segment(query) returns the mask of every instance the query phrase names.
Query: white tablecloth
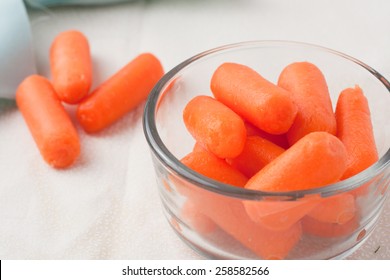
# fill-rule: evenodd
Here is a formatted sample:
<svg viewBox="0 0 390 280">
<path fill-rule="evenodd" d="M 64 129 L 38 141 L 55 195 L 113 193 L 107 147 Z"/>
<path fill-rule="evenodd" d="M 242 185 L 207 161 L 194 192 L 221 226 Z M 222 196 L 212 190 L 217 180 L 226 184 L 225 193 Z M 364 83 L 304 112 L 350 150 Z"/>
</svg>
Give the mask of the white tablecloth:
<svg viewBox="0 0 390 280">
<path fill-rule="evenodd" d="M 142 105 L 106 131 L 95 135 L 87 135 L 78 127 L 82 142 L 82 152 L 80 160 L 71 169 L 59 171 L 51 169 L 42 160 L 19 112 L 13 108 L 0 113 L 0 259 L 198 259 L 203 258 L 180 241 L 165 220 L 159 199 L 149 150 L 144 137 L 141 124 Z M 319 1 L 303 0 L 293 1 L 271 0 L 192 0 L 157 0 L 153 1 L 135 1 L 114 5 L 79 7 L 61 7 L 29 11 L 32 28 L 38 72 L 49 77 L 48 51 L 54 36 L 61 31 L 69 29 L 78 29 L 86 34 L 90 42 L 94 65 L 94 86 L 98 85 L 139 53 L 147 51 L 154 53 L 168 70 L 185 59 L 204 50 L 228 43 L 251 40 L 279 39 L 301 41 L 322 45 L 347 53 L 362 60 L 389 78 L 390 74 L 390 38 L 388 34 L 390 2 L 377 0 Z M 390 259 L 390 201 L 388 200 L 383 214 L 374 233 L 364 245 L 349 258 L 353 259 Z"/>
</svg>

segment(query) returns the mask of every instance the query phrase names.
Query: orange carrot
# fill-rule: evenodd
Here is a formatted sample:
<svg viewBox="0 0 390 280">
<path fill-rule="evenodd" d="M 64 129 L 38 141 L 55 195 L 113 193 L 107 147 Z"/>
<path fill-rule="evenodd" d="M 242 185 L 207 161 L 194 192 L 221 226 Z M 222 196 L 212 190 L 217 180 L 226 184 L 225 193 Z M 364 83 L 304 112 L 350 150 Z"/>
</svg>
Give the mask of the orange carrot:
<svg viewBox="0 0 390 280">
<path fill-rule="evenodd" d="M 244 123 L 240 117 L 230 109 L 218 101 L 208 96 L 197 96 L 188 103 L 183 112 L 183 116 L 184 122 L 188 130 L 193 137 L 208 150 L 220 158 L 235 157 L 241 153 L 244 147 L 246 138 L 246 131 Z"/>
<path fill-rule="evenodd" d="M 150 53 L 144 53 L 137 57 L 96 89 L 79 104 L 77 111 L 77 118 L 85 131 L 90 133 L 100 131 L 113 123 L 130 111 L 147 98 L 148 94 L 156 83 L 163 75 L 163 69 L 158 59 Z"/>
<path fill-rule="evenodd" d="M 194 152 L 198 152 L 206 150 L 205 149 L 200 143 L 196 142 L 194 146 L 192 151 Z"/>
<path fill-rule="evenodd" d="M 318 197 L 311 197 L 309 198 L 303 199 L 295 201 L 277 201 L 267 200 L 255 202 L 246 201 L 246 210 L 249 217 L 255 222 L 261 225 L 269 230 L 276 231 L 284 231 L 289 229 L 315 207 L 318 203 Z M 249 204 L 252 207 L 248 207 Z"/>
<path fill-rule="evenodd" d="M 355 200 L 354 196 L 348 193 L 343 193 L 327 198 L 323 198 L 319 204 L 314 207 L 307 215 L 308 216 L 321 222 L 329 223 L 344 224 L 351 220 L 355 216 L 356 210 Z"/>
<path fill-rule="evenodd" d="M 326 132 L 314 132 L 305 136 L 294 145 L 262 169 L 248 181 L 245 188 L 270 192 L 276 192 L 305 190 L 327 185 L 338 181 L 342 175 L 346 168 L 346 152 L 344 147 L 340 140 L 334 136 Z M 271 220 L 269 216 L 267 220 L 273 222 L 267 226 L 275 226 L 275 230 L 286 227 L 296 222 L 312 209 L 316 202 L 310 199 L 305 202 L 285 203 L 286 209 L 280 208 L 283 202 L 273 202 L 268 206 L 262 201 L 248 201 L 244 202 L 247 213 L 253 220 L 258 222 L 265 221 L 264 214 L 264 207 L 270 207 L 276 212 Z"/>
<path fill-rule="evenodd" d="M 211 89 L 215 97 L 245 119 L 266 132 L 273 134 L 282 134 L 288 131 L 293 122 L 297 112 L 297 108 L 291 99 L 288 92 L 268 81 L 252 69 L 246 66 L 234 63 L 223 63 L 214 73 L 211 80 Z"/>
<path fill-rule="evenodd" d="M 92 64 L 88 41 L 86 37 L 81 32 L 72 30 L 61 33 L 56 37 L 51 46 L 50 53 L 50 64 L 53 81 L 53 85 L 60 100 L 70 104 L 75 104 L 88 94 L 92 81 Z"/>
<path fill-rule="evenodd" d="M 226 159 L 227 162 L 248 177 L 251 177 L 257 173 L 261 169 L 280 155 L 284 152 L 284 149 L 280 147 L 265 139 L 258 136 L 249 136 L 246 140 L 244 148 L 240 155 L 232 159 Z"/>
<path fill-rule="evenodd" d="M 202 211 L 210 217 L 220 228 L 259 256 L 264 259 L 284 259 L 295 245 L 297 244 L 301 237 L 302 232 L 300 223 L 296 223 L 286 230 L 277 231 L 269 230 L 264 227 L 260 224 L 254 222 L 249 218 L 241 201 L 236 199 L 230 198 L 206 191 L 202 196 L 198 198 L 202 206 Z"/>
<path fill-rule="evenodd" d="M 248 181 L 246 188 L 250 189 L 274 192 L 277 191 L 290 191 L 310 189 L 333 183 L 339 180 L 346 168 L 347 155 L 343 144 L 338 138 L 326 132 L 314 132 L 307 135 L 277 158 L 270 163 Z"/>
<path fill-rule="evenodd" d="M 286 257 L 290 251 L 300 239 L 301 235 L 301 225 L 297 223 L 287 230 L 281 231 L 271 231 L 256 223 L 251 220 L 246 213 L 241 200 L 219 195 L 196 186 L 189 186 L 188 182 L 181 189 L 186 188 L 188 197 L 199 205 L 198 210 L 208 217 L 223 230 L 259 256 L 265 259 L 282 259 Z M 244 175 L 241 174 L 222 160 L 210 154 L 207 150 L 194 152 L 185 157 L 182 161 L 186 166 L 212 179 L 240 187 L 244 186 L 247 180 Z"/>
<path fill-rule="evenodd" d="M 333 223 L 325 223 L 313 218 L 307 216 L 302 219 L 302 227 L 304 232 L 311 235 L 328 238 L 337 237 L 341 237 L 349 235 L 353 233 L 359 226 L 358 218 L 355 214 L 355 216 L 347 222 L 343 224 Z"/>
<path fill-rule="evenodd" d="M 348 88 L 342 91 L 339 96 L 336 108 L 336 117 L 338 129 L 337 135 L 344 145 L 346 147 L 348 159 L 348 166 L 341 179 L 345 179 L 357 174 L 375 163 L 378 159 L 378 155 L 375 142 L 368 103 L 360 87 L 356 86 L 353 88 Z"/>
<path fill-rule="evenodd" d="M 192 200 L 193 199 L 188 199 L 184 204 L 181 210 L 181 214 L 182 220 L 189 224 L 190 227 L 194 230 L 203 235 L 206 235 L 211 233 L 216 230 L 216 226 L 214 222 L 200 211 L 202 204 L 197 203 Z"/>
<path fill-rule="evenodd" d="M 285 149 L 289 148 L 289 145 L 287 139 L 286 134 L 274 135 L 276 134 L 270 134 L 262 130 L 261 130 L 248 122 L 244 122 L 246 128 L 247 134 L 247 136 L 259 136 Z"/>
<path fill-rule="evenodd" d="M 206 150 L 200 151 L 192 152 L 186 156 L 181 160 L 182 163 L 193 170 L 207 177 L 223 183 L 230 184 L 237 187 L 244 187 L 248 180 L 247 177 L 231 166 L 225 162 L 226 161 L 215 156 Z"/>
<path fill-rule="evenodd" d="M 26 78 L 19 86 L 16 93 L 16 101 L 18 106 L 44 160 L 50 165 L 56 168 L 64 168 L 69 166 L 78 158 L 80 151 L 80 146 L 78 134 L 69 117 L 57 96 L 51 84 L 46 78 L 37 75 L 33 75 Z"/>
<path fill-rule="evenodd" d="M 305 135 L 311 132 L 320 131 L 328 132 L 334 135 L 336 134 L 336 121 L 333 112 L 332 106 L 326 81 L 321 71 L 313 64 L 306 62 L 297 62 L 289 65 L 283 70 L 279 77 L 277 85 L 289 91 L 293 100 L 298 108 L 298 112 L 293 124 L 287 134 L 288 142 L 292 145 Z"/>
</svg>

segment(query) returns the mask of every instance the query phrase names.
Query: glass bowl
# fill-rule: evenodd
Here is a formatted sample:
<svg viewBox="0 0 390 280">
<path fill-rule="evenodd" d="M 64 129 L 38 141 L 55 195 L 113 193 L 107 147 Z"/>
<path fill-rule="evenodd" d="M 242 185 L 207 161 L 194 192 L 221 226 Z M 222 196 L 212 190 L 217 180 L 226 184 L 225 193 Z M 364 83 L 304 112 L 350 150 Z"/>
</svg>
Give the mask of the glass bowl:
<svg viewBox="0 0 390 280">
<path fill-rule="evenodd" d="M 390 83 L 376 71 L 362 62 L 345 54 L 319 46 L 304 43 L 283 41 L 255 41 L 227 45 L 207 51 L 192 57 L 173 68 L 159 81 L 150 94 L 145 108 L 143 122 L 145 135 L 151 150 L 160 195 L 165 215 L 175 232 L 190 246 L 207 258 L 218 259 L 337 259 L 344 258 L 353 252 L 367 239 L 374 229 L 386 199 L 390 177 L 389 167 L 390 153 L 389 121 L 390 117 Z M 310 190 L 274 193 L 257 191 L 239 188 L 212 180 L 188 168 L 179 161 L 193 150 L 195 141 L 186 129 L 182 117 L 183 109 L 192 98 L 198 95 L 212 95 L 210 88 L 210 80 L 217 67 L 225 62 L 235 62 L 251 67 L 267 79 L 275 83 L 282 69 L 289 64 L 298 61 L 309 61 L 319 67 L 326 78 L 334 109 L 339 93 L 344 89 L 358 84 L 363 90 L 369 102 L 375 138 L 379 155 L 379 161 L 360 173 L 344 181 Z M 262 203 L 269 206 L 264 213 L 264 220 L 273 221 L 275 213 L 279 215 L 281 210 L 287 212 L 291 209 L 315 200 L 320 201 L 347 193 L 355 196 L 356 212 L 352 219 L 344 223 L 320 223 L 305 215 L 297 222 L 287 228 L 275 230 L 251 220 L 244 208 L 245 203 Z"/>
</svg>

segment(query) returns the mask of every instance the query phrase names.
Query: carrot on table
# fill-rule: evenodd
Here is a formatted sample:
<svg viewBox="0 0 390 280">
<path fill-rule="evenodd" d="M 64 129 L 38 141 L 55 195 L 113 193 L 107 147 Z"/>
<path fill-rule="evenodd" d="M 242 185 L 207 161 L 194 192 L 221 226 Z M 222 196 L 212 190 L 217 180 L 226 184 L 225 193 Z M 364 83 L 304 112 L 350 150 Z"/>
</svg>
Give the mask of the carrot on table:
<svg viewBox="0 0 390 280">
<path fill-rule="evenodd" d="M 297 106 L 298 110 L 296 117 L 290 129 L 287 133 L 287 137 L 290 145 L 292 145 L 305 135 L 311 132 L 320 131 L 328 132 L 334 135 L 336 134 L 336 122 L 329 93 L 327 84 L 325 78 L 320 70 L 314 65 L 308 62 L 297 62 L 291 64 L 284 68 L 279 77 L 278 82 L 279 86 L 290 92 L 291 97 Z"/>
<path fill-rule="evenodd" d="M 196 186 L 189 186 L 187 181 L 185 188 L 187 189 L 186 194 L 189 198 L 200 206 L 197 210 L 201 212 L 208 217 L 219 227 L 246 247 L 259 256 L 265 259 L 282 259 L 286 257 L 290 251 L 300 239 L 302 231 L 300 223 L 296 223 L 289 228 L 283 231 L 271 231 L 256 223 L 249 218 L 240 199 L 232 198 L 209 191 Z M 183 164 L 197 172 L 212 179 L 228 184 L 240 187 L 244 186 L 247 180 L 246 177 L 229 165 L 223 160 L 218 158 L 207 151 L 199 149 L 198 151 L 190 153 L 189 155 L 182 159 Z"/>
<path fill-rule="evenodd" d="M 233 63 L 225 63 L 217 68 L 212 77 L 211 82 L 211 89 L 216 99 L 220 101 L 229 107 L 238 114 L 257 127 L 271 134 L 282 134 L 288 131 L 293 122 L 298 109 L 290 97 L 287 91 L 275 85 L 264 78 L 254 70 L 244 65 Z"/>
<path fill-rule="evenodd" d="M 33 75 L 26 78 L 19 86 L 16 92 L 16 101 L 18 106 L 44 160 L 50 165 L 56 168 L 64 168 L 69 166 L 78 158 L 80 151 L 80 144 L 78 135 L 74 126 L 55 92 L 54 88 L 46 78 L 37 75 Z"/>
<path fill-rule="evenodd" d="M 257 173 L 261 169 L 280 155 L 286 150 L 269 141 L 261 137 L 257 136 L 248 136 L 246 140 L 244 148 L 242 152 L 236 157 L 232 159 L 226 159 L 227 162 L 248 177 L 251 177 Z"/>
<path fill-rule="evenodd" d="M 304 190 L 311 189 L 327 185 L 338 181 L 345 171 L 347 158 L 346 152 L 343 144 L 338 138 L 326 132 L 312 132 L 301 139 L 277 158 L 271 162 L 252 177 L 244 187 L 248 189 L 270 192 L 278 192 Z M 301 218 L 312 209 L 309 205 L 306 207 L 301 206 L 296 208 L 291 204 L 289 216 L 285 216 L 285 211 L 281 211 L 280 215 L 287 218 L 279 218 L 286 225 L 292 224 Z M 245 206 L 247 213 L 253 220 L 261 222 L 264 219 L 262 213 L 264 205 L 264 201 L 245 201 Z M 310 198 L 306 203 L 310 204 L 313 202 Z M 278 205 L 274 203 L 276 210 Z M 278 202 L 279 204 L 284 202 Z"/>
<path fill-rule="evenodd" d="M 183 117 L 185 125 L 192 136 L 208 150 L 217 156 L 221 158 L 235 157 L 239 155 L 244 148 L 246 137 L 246 130 L 243 120 L 236 113 L 226 106 L 212 97 L 200 95 L 192 99 L 186 106 L 183 112 Z"/>
<path fill-rule="evenodd" d="M 322 198 L 321 201 L 306 215 L 321 222 L 329 223 L 344 224 L 351 220 L 355 216 L 356 210 L 355 197 L 351 194 L 347 193 L 344 193 L 333 196 L 334 197 Z"/>
<path fill-rule="evenodd" d="M 342 141 L 346 149 L 348 162 L 347 169 L 341 179 L 345 179 L 357 174 L 375 163 L 378 159 L 378 155 L 375 142 L 368 103 L 360 87 L 356 86 L 353 88 L 347 88 L 340 93 L 336 107 L 336 117 L 338 129 L 337 134 L 338 138 Z"/>
<path fill-rule="evenodd" d="M 149 53 L 145 53 L 138 56 L 97 88 L 79 104 L 77 111 L 77 117 L 81 125 L 85 131 L 90 133 L 100 131 L 113 123 L 130 111 L 147 98 L 149 93 L 157 82 L 163 76 L 163 69 L 158 59 L 153 55 Z"/>
<path fill-rule="evenodd" d="M 75 30 L 71 30 L 60 33 L 54 40 L 50 49 L 50 65 L 53 81 L 53 85 L 60 100 L 70 104 L 75 104 L 88 94 L 90 88 L 92 83 L 92 64 L 89 46 L 87 38 L 80 32 Z"/>
</svg>

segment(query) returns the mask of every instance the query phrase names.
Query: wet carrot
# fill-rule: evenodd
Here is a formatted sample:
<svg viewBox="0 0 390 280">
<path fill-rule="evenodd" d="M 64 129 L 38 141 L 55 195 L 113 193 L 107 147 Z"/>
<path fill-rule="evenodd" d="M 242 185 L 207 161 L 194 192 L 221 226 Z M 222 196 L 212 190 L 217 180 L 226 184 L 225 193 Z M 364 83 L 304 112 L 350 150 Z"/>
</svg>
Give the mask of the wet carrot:
<svg viewBox="0 0 390 280">
<path fill-rule="evenodd" d="M 163 69 L 158 59 L 153 55 L 149 53 L 144 53 L 134 59 L 96 89 L 80 103 L 77 109 L 77 117 L 81 125 L 85 131 L 90 133 L 100 131 L 112 124 L 145 100 L 153 87 L 163 75 Z"/>
<path fill-rule="evenodd" d="M 359 225 L 358 217 L 356 215 L 347 222 L 343 224 L 335 223 L 328 223 L 322 222 L 316 219 L 307 216 L 302 219 L 302 227 L 304 232 L 311 235 L 328 238 L 337 237 L 341 237 L 346 236 L 351 234 L 358 229 Z"/>
<path fill-rule="evenodd" d="M 302 231 L 300 223 L 296 223 L 286 230 L 282 231 L 272 231 L 265 228 L 261 225 L 254 222 L 247 215 L 241 200 L 220 195 L 206 190 L 196 186 L 189 186 L 187 181 L 182 189 L 187 188 L 186 195 L 201 206 L 197 209 L 208 217 L 224 231 L 260 257 L 266 259 L 282 259 L 286 257 L 290 251 L 300 239 Z M 247 180 L 245 176 L 236 171 L 222 160 L 204 150 L 204 152 L 193 152 L 182 160 L 185 165 L 199 173 L 212 179 L 236 186 L 244 186 Z M 225 166 L 222 169 L 218 166 Z"/>
<path fill-rule="evenodd" d="M 321 222 L 329 223 L 344 224 L 351 220 L 355 215 L 357 210 L 355 203 L 355 197 L 348 193 L 342 193 L 328 198 L 324 198 L 306 215 Z"/>
<path fill-rule="evenodd" d="M 261 170 L 247 182 L 245 188 L 272 192 L 279 191 L 291 191 L 311 189 L 333 183 L 339 180 L 346 168 L 347 155 L 343 144 L 338 138 L 326 132 L 314 132 L 307 135 Z"/>
<path fill-rule="evenodd" d="M 321 71 L 314 65 L 308 62 L 297 62 L 291 64 L 284 68 L 279 77 L 278 81 L 278 85 L 290 92 L 293 100 L 298 107 L 298 111 L 295 119 L 290 129 L 287 133 L 287 137 L 290 145 L 292 145 L 305 135 L 311 132 L 320 131 L 328 132 L 334 135 L 336 134 L 336 122 L 326 81 Z"/>
<path fill-rule="evenodd" d="M 360 87 L 356 86 L 353 88 L 348 88 L 342 91 L 339 96 L 336 108 L 336 117 L 338 129 L 337 135 L 347 149 L 348 164 L 347 169 L 341 179 L 345 179 L 357 174 L 375 163 L 378 159 L 378 155 L 375 142 L 368 103 Z"/>
<path fill-rule="evenodd" d="M 232 159 L 225 159 L 228 163 L 248 177 L 251 177 L 257 173 L 261 169 L 280 155 L 286 150 L 265 139 L 258 136 L 249 136 L 246 140 L 244 148 L 240 155 Z"/>
<path fill-rule="evenodd" d="M 188 130 L 193 137 L 208 150 L 217 156 L 221 158 L 235 157 L 241 153 L 244 147 L 246 138 L 246 131 L 244 123 L 240 117 L 230 109 L 219 101 L 207 96 L 197 96 L 190 101 L 186 106 L 183 112 L 183 116 L 184 122 Z"/>
<path fill-rule="evenodd" d="M 281 147 L 281 148 L 285 149 L 289 148 L 289 145 L 287 139 L 286 134 L 282 134 L 278 135 L 268 133 L 262 130 L 261 130 L 248 122 L 244 122 L 246 128 L 247 134 L 247 136 L 259 136 Z"/>
<path fill-rule="evenodd" d="M 275 134 L 282 134 L 288 131 L 294 119 L 298 109 L 291 99 L 288 92 L 281 88 L 273 84 L 264 78 L 254 70 L 246 66 L 234 63 L 225 63 L 217 68 L 212 77 L 211 82 L 211 89 L 215 97 L 249 122 L 268 133 Z"/>
<path fill-rule="evenodd" d="M 184 222 L 188 223 L 191 228 L 201 234 L 204 235 L 210 234 L 216 230 L 216 225 L 210 218 L 205 215 L 200 211 L 202 204 L 196 203 L 192 199 L 188 199 L 184 204 L 181 210 L 181 217 Z"/>
<path fill-rule="evenodd" d="M 75 30 L 71 30 L 60 33 L 54 40 L 50 49 L 50 65 L 53 81 L 53 85 L 60 100 L 70 104 L 75 104 L 88 94 L 90 88 L 92 83 L 92 64 L 89 46 L 87 38 L 80 32 Z"/>
<path fill-rule="evenodd" d="M 50 82 L 45 78 L 37 75 L 33 75 L 26 78 L 19 86 L 16 93 L 16 101 L 19 108 L 41 154 L 44 160 L 50 165 L 56 168 L 64 168 L 70 166 L 78 158 L 80 151 L 80 146 L 78 134 L 69 117 L 56 94 L 54 89 Z"/>
</svg>

